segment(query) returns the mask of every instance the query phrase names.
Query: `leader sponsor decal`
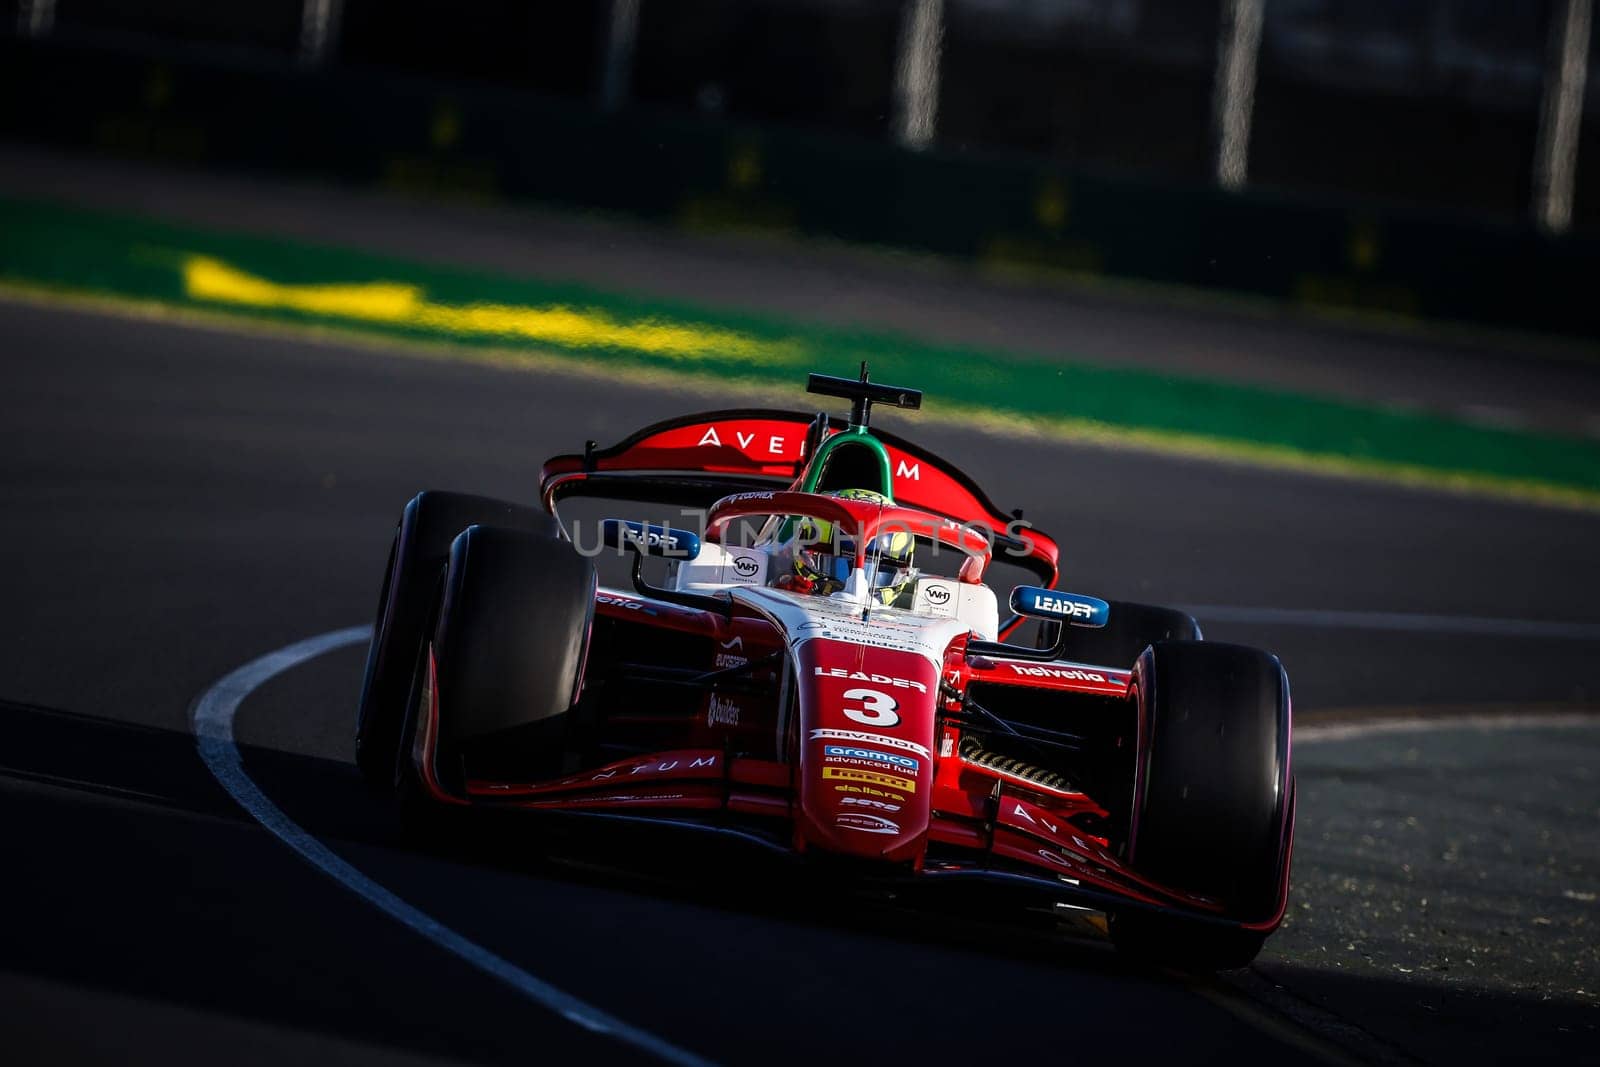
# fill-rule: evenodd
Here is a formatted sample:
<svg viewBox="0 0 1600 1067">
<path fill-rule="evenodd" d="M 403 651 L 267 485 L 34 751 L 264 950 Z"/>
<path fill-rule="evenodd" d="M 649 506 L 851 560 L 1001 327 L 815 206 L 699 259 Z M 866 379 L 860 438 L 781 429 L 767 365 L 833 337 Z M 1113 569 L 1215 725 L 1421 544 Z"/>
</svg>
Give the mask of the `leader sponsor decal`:
<svg viewBox="0 0 1600 1067">
<path fill-rule="evenodd" d="M 846 812 L 836 816 L 835 825 L 841 828 L 859 832 L 882 834 L 897 834 L 901 831 L 899 825 L 886 817 L 864 813 Z"/>
<path fill-rule="evenodd" d="M 824 740 L 848 742 L 900 749 L 925 758 L 930 756 L 929 750 L 924 746 L 912 741 L 888 735 L 851 730 L 824 728 L 818 728 L 811 731 L 810 736 L 811 740 Z"/>
<path fill-rule="evenodd" d="M 915 780 L 898 776 L 846 767 L 824 766 L 822 770 L 822 778 L 875 786 L 901 791 L 905 793 L 915 793 L 917 784 Z"/>
<path fill-rule="evenodd" d="M 925 684 L 916 680 L 902 679 L 880 674 L 848 670 L 844 668 L 827 668 L 814 666 L 814 676 L 825 677 L 856 681 L 871 682 L 886 687 L 912 689 L 926 694 L 927 688 Z"/>
<path fill-rule="evenodd" d="M 825 745 L 824 756 L 870 761 L 889 765 L 901 771 L 914 774 L 919 770 L 920 765 L 919 761 L 911 757 L 859 747 L 838 745 Z"/>
<path fill-rule="evenodd" d="M 646 548 L 662 548 L 670 552 L 678 552 L 680 539 L 675 530 L 663 528 L 659 529 L 637 524 L 630 524 L 622 526 L 622 538 Z"/>
<path fill-rule="evenodd" d="M 840 805 L 870 808 L 890 812 L 897 812 L 901 810 L 901 805 L 863 796 L 845 796 L 840 799 Z"/>
</svg>

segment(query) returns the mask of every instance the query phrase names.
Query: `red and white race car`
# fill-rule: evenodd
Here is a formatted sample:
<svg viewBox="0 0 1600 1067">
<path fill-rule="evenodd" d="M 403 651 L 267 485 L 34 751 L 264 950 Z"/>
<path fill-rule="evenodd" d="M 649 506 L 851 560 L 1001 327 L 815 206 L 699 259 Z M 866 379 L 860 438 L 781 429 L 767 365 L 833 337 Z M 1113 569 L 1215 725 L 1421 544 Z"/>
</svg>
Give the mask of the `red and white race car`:
<svg viewBox="0 0 1600 1067">
<path fill-rule="evenodd" d="M 357 761 L 369 781 L 408 810 L 540 809 L 729 832 L 855 877 L 985 882 L 1104 915 L 1118 946 L 1189 967 L 1237 967 L 1252 959 L 1285 912 L 1294 815 L 1288 680 L 1277 658 L 1253 648 L 1203 641 L 1195 620 L 1178 611 L 1058 591 L 1058 544 L 992 503 L 961 471 L 907 441 L 869 428 L 872 404 L 920 408 L 921 393 L 869 382 L 864 366 L 859 380 L 811 375 L 810 391 L 851 400 L 849 420 L 763 410 L 715 411 L 654 424 L 613 447 L 554 457 L 543 468 L 537 508 L 447 492 L 422 492 L 404 508 L 386 571 L 358 714 Z M 557 506 L 580 496 L 701 510 L 703 521 L 670 526 L 621 517 L 574 523 Z M 1000 564 L 1020 566 L 1032 579 L 1006 591 L 1007 612 L 986 580 Z M 629 589 L 600 585 L 602 567 L 627 560 Z"/>
</svg>

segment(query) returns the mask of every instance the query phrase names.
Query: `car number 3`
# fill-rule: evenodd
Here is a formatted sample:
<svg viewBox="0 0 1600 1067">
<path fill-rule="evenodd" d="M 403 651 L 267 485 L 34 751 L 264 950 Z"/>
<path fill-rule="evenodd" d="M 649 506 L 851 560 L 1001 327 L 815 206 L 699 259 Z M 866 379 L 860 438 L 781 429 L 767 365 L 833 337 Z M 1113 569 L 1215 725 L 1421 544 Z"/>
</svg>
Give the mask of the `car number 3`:
<svg viewBox="0 0 1600 1067">
<path fill-rule="evenodd" d="M 864 725 L 879 727 L 894 727 L 901 721 L 897 711 L 897 701 L 890 695 L 874 689 L 853 688 L 842 694 L 845 701 L 843 712 L 851 720 Z"/>
</svg>

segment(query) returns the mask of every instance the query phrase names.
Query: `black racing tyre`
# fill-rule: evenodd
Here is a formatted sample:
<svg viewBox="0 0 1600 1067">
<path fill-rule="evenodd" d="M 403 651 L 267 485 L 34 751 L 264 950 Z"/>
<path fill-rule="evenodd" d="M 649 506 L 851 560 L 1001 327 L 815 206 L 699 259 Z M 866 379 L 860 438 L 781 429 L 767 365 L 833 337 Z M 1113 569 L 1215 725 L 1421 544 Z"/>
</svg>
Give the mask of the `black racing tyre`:
<svg viewBox="0 0 1600 1067">
<path fill-rule="evenodd" d="M 1070 627 L 1064 655 L 1066 659 L 1088 664 L 1125 669 L 1131 668 L 1147 647 L 1159 641 L 1200 641 L 1202 636 L 1199 624 L 1190 616 L 1176 609 L 1111 600 L 1107 626 L 1100 628 Z"/>
<path fill-rule="evenodd" d="M 502 527 L 556 539 L 561 532 L 555 518 L 540 510 L 487 497 L 429 490 L 414 497 L 403 510 L 386 566 L 365 669 L 356 727 L 356 763 L 371 786 L 385 795 L 394 788 L 400 738 L 410 687 L 430 621 L 430 614 L 453 539 L 471 524 Z"/>
<path fill-rule="evenodd" d="M 439 720 L 435 773 L 446 792 L 461 793 L 468 765 L 489 776 L 534 781 L 560 774 L 578 728 L 577 704 L 593 618 L 597 574 L 592 561 L 579 555 L 569 543 L 513 530 L 475 526 L 460 534 L 452 545 L 432 635 Z M 420 714 L 420 676 L 413 690 L 405 737 L 409 746 Z M 412 775 L 408 752 L 403 759 L 403 778 Z"/>
<path fill-rule="evenodd" d="M 1277 658 L 1254 648 L 1210 642 L 1161 641 L 1140 655 L 1132 678 L 1140 737 L 1125 857 L 1135 871 L 1165 886 L 1220 901 L 1230 923 L 1266 924 L 1277 916 L 1286 879 L 1293 819 L 1293 782 L 1289 763 L 1290 699 L 1286 674 Z M 1120 948 L 1187 967 L 1220 968 L 1246 965 L 1261 947 L 1266 932 L 1227 925 L 1204 924 L 1172 916 L 1130 912 L 1116 917 L 1111 932 Z"/>
</svg>

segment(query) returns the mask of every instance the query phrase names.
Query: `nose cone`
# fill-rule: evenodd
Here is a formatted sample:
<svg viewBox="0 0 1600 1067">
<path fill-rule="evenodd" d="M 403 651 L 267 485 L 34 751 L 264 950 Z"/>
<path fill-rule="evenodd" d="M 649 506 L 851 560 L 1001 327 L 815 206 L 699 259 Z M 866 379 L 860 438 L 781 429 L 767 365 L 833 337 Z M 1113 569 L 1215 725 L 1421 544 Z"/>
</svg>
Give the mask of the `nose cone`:
<svg viewBox="0 0 1600 1067">
<path fill-rule="evenodd" d="M 920 864 L 926 845 L 934 767 L 933 751 L 938 674 L 934 664 L 921 654 L 817 637 L 800 645 L 796 654 L 801 727 L 799 764 L 800 808 L 796 826 L 801 846 L 864 859 Z"/>
</svg>

